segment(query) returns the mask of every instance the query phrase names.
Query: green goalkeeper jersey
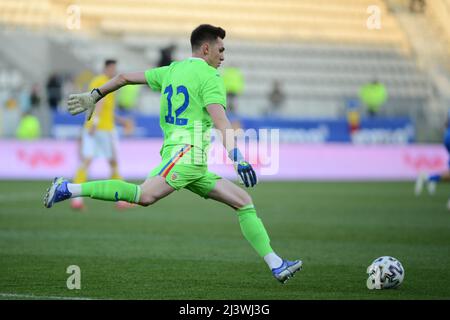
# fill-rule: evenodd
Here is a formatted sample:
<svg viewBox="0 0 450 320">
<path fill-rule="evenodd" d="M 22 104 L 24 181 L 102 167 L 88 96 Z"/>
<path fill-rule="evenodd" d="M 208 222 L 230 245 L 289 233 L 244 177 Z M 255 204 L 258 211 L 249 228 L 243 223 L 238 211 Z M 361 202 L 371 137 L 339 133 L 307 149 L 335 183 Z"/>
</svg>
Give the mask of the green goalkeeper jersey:
<svg viewBox="0 0 450 320">
<path fill-rule="evenodd" d="M 151 69 L 144 72 L 148 84 L 153 90 L 161 92 L 160 109 L 160 124 L 164 137 L 164 142 L 161 151 L 166 147 L 170 146 L 190 144 L 201 151 L 201 160 L 202 164 L 207 162 L 206 156 L 211 138 L 212 120 L 206 108 L 209 104 L 219 104 L 226 108 L 226 95 L 223 80 L 217 70 L 209 65 L 202 58 L 190 58 L 174 62 L 169 66 Z"/>
</svg>

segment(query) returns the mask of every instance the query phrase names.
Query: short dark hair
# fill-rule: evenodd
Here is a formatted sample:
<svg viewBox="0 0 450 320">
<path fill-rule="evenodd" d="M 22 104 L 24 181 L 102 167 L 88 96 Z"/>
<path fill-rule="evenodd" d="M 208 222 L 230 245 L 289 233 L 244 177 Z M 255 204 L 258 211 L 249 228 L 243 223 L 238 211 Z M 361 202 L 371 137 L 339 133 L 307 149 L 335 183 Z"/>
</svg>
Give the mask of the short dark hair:
<svg viewBox="0 0 450 320">
<path fill-rule="evenodd" d="M 192 50 L 199 48 L 205 41 L 209 42 L 214 41 L 218 38 L 225 39 L 226 31 L 220 27 L 216 27 L 208 24 L 202 24 L 192 31 L 190 40 L 191 44 Z"/>
<path fill-rule="evenodd" d="M 107 67 L 112 64 L 116 64 L 117 62 L 117 60 L 113 59 L 107 59 L 106 61 L 105 59 L 104 67 Z"/>
</svg>

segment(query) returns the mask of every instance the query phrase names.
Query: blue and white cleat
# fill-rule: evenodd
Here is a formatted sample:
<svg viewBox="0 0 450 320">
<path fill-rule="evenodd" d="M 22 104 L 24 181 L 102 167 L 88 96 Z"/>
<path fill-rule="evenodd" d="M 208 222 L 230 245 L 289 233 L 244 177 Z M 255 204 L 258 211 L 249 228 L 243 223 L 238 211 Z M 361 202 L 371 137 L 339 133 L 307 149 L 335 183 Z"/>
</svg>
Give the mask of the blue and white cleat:
<svg viewBox="0 0 450 320">
<path fill-rule="evenodd" d="M 51 208 L 54 203 L 69 199 L 72 195 L 71 191 L 70 193 L 67 187 L 68 181 L 61 177 L 58 178 L 55 178 L 50 188 L 48 188 L 46 193 L 44 197 L 44 206 L 47 208 Z"/>
<path fill-rule="evenodd" d="M 283 262 L 281 266 L 277 268 L 272 269 L 272 273 L 275 278 L 279 281 L 284 284 L 289 278 L 293 277 L 296 272 L 302 269 L 302 261 L 300 260 L 293 261 L 283 260 Z"/>
</svg>

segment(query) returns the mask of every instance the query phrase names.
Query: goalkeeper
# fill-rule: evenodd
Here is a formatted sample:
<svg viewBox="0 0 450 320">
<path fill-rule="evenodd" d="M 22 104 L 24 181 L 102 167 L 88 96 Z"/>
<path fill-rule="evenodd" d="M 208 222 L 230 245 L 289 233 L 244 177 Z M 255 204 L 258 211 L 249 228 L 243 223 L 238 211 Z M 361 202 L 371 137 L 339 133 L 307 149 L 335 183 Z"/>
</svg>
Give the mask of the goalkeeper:
<svg viewBox="0 0 450 320">
<path fill-rule="evenodd" d="M 125 85 L 146 84 L 152 89 L 161 93 L 160 125 L 164 135 L 164 141 L 160 152 L 162 159 L 161 163 L 151 171 L 147 178 L 140 186 L 118 180 L 93 181 L 80 184 L 73 184 L 62 178 L 55 178 L 44 198 L 44 204 L 48 209 L 57 202 L 76 197 L 87 197 L 109 201 L 125 201 L 145 206 L 150 205 L 167 196 L 177 189 L 185 188 L 206 199 L 212 199 L 226 204 L 236 210 L 242 233 L 254 249 L 266 262 L 275 278 L 283 283 L 302 267 L 302 260 L 290 261 L 280 258 L 271 247 L 269 237 L 262 222 L 258 217 L 250 195 L 244 190 L 228 180 L 207 170 L 207 152 L 210 142 L 210 132 L 213 124 L 221 134 L 224 146 L 233 162 L 239 177 L 247 188 L 256 185 L 257 179 L 254 169 L 243 157 L 236 145 L 236 138 L 227 134 L 232 128 L 225 112 L 226 104 L 226 96 L 223 81 L 217 71 L 224 58 L 224 47 L 225 29 L 208 25 L 200 25 L 191 33 L 192 58 L 174 62 L 169 66 L 152 69 L 142 72 L 119 74 L 102 86 L 94 89 L 90 93 L 72 94 L 69 98 L 69 111 L 74 115 L 85 111 L 88 120 L 94 111 L 96 102 Z"/>
</svg>

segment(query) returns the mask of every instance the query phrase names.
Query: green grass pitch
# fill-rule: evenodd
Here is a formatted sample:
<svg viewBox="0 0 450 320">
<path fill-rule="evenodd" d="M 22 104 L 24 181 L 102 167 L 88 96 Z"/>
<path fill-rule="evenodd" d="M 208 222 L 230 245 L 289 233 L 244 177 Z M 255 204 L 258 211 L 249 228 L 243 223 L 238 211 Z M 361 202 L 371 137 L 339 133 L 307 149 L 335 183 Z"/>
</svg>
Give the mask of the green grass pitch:
<svg viewBox="0 0 450 320">
<path fill-rule="evenodd" d="M 185 190 L 177 192 L 150 207 L 116 211 L 113 203 L 87 200 L 88 211 L 82 213 L 72 211 L 67 203 L 56 204 L 52 209 L 45 209 L 42 204 L 43 193 L 50 182 L 0 181 L 0 299 L 53 298 L 71 297 L 101 299 L 347 299 L 450 299 L 450 212 L 445 208 L 450 192 L 450 185 L 439 185 L 437 195 L 414 197 L 412 182 L 347 183 L 329 182 L 263 182 L 250 191 L 258 211 L 269 233 L 274 250 L 285 258 L 303 260 L 305 268 L 283 286 L 275 280 L 264 262 L 257 255 L 243 237 L 235 213 L 225 205 L 201 198 Z M 372 260 L 383 255 L 390 255 L 400 259 L 405 269 L 405 281 L 399 289 L 370 291 L 366 288 L 366 269 Z M 70 290 L 66 288 L 67 268 L 72 264 L 81 268 L 81 290 Z"/>
</svg>

